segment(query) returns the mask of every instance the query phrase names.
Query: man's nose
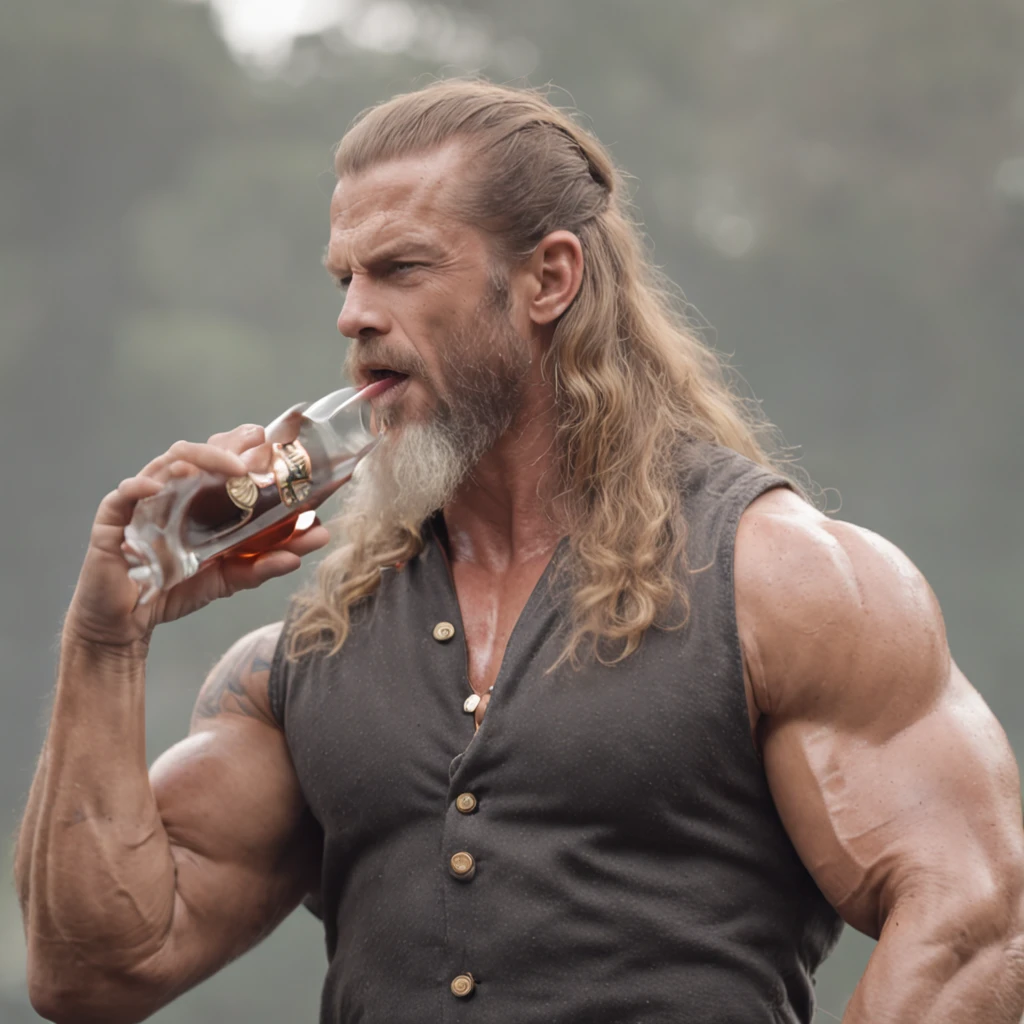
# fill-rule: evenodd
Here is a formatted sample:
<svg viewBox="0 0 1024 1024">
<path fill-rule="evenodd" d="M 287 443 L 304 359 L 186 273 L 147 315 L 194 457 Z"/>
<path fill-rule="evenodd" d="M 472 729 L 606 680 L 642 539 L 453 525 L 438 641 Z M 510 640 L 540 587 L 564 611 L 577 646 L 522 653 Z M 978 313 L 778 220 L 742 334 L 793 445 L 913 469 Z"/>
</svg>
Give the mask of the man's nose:
<svg viewBox="0 0 1024 1024">
<path fill-rule="evenodd" d="M 390 326 L 390 317 L 383 301 L 373 282 L 360 275 L 353 275 L 346 292 L 344 303 L 338 319 L 338 328 L 341 334 L 352 339 L 365 338 L 388 333 Z"/>
</svg>

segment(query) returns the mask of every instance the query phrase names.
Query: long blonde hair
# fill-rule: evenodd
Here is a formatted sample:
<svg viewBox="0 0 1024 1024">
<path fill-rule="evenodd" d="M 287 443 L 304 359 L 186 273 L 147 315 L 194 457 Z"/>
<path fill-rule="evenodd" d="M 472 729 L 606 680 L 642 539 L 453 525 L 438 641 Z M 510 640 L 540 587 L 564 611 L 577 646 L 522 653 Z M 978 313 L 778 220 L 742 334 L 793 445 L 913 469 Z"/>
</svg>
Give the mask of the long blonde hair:
<svg viewBox="0 0 1024 1024">
<path fill-rule="evenodd" d="M 686 525 L 680 483 L 686 441 L 698 438 L 730 448 L 758 463 L 778 469 L 759 441 L 768 425 L 731 389 L 720 359 L 691 332 L 679 296 L 646 256 L 642 235 L 631 215 L 622 177 L 602 144 L 538 91 L 461 79 L 442 81 L 365 110 L 338 145 L 335 164 L 339 179 L 379 164 L 457 142 L 466 149 L 466 179 L 458 192 L 459 216 L 489 233 L 496 255 L 510 263 L 526 257 L 552 230 L 565 229 L 578 235 L 584 255 L 582 283 L 575 299 L 556 325 L 544 369 L 553 386 L 557 410 L 556 457 L 571 546 L 572 606 L 567 639 L 559 661 L 577 662 L 579 647 L 589 637 L 594 656 L 609 664 L 633 654 L 649 627 L 679 628 L 689 614 L 686 580 Z M 349 633 L 351 608 L 378 589 L 382 568 L 413 559 L 425 545 L 419 523 L 383 524 L 365 519 L 342 522 L 344 542 L 321 562 L 315 586 L 297 597 L 289 649 L 293 658 L 319 645 L 338 651 Z"/>
</svg>

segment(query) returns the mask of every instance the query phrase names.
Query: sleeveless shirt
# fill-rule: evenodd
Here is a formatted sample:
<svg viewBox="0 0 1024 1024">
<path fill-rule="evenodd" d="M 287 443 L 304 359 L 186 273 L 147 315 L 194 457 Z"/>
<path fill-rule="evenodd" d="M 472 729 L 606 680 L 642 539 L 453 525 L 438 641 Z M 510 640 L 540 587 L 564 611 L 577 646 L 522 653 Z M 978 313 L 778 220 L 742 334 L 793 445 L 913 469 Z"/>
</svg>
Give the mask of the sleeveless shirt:
<svg viewBox="0 0 1024 1024">
<path fill-rule="evenodd" d="M 779 819 L 750 732 L 734 601 L 733 550 L 739 516 L 755 497 L 787 481 L 728 449 L 698 442 L 683 485 L 688 534 L 690 616 L 683 630 L 648 630 L 638 651 L 612 667 L 593 660 L 546 674 L 563 647 L 570 594 L 551 582 L 570 547 L 564 537 L 510 636 L 480 731 L 462 705 L 471 692 L 459 605 L 436 532 L 427 524 L 425 550 L 400 570 L 385 570 L 378 591 L 354 610 L 351 634 L 336 656 L 314 651 L 293 662 L 284 657 L 286 626 L 271 671 L 271 703 L 284 731 L 303 794 L 324 835 L 322 877 L 314 908 L 324 921 L 328 962 L 320 1024 L 809 1024 L 813 1014 L 813 973 L 838 939 L 841 923 L 801 863 Z"/>
</svg>

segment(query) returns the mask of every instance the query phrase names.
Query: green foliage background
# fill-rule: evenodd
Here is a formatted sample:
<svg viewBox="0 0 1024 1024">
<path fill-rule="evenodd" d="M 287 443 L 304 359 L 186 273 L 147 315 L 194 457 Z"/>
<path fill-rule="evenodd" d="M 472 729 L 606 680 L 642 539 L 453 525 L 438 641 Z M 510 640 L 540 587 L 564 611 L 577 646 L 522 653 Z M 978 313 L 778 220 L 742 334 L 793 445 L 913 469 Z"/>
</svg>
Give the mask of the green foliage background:
<svg viewBox="0 0 1024 1024">
<path fill-rule="evenodd" d="M 319 266 L 331 179 L 330 147 L 359 109 L 436 74 L 460 71 L 469 51 L 493 77 L 557 83 L 635 178 L 635 197 L 658 261 L 679 282 L 784 434 L 840 515 L 892 538 L 922 567 L 943 602 L 954 653 L 1024 753 L 1024 705 L 1019 694 L 1024 473 L 1024 9 L 1019 0 L 656 0 L 462 1 L 443 8 L 351 0 L 343 32 L 303 39 L 274 75 L 238 66 L 219 39 L 206 7 L 155 0 L 22 0 L 0 13 L 0 431 L 7 496 L 0 547 L 0 638 L 4 659 L 0 729 L 0 826 L 12 833 L 31 777 L 50 697 L 60 619 L 73 587 L 93 511 L 104 493 L 181 435 L 198 439 L 242 421 L 268 421 L 281 407 L 325 393 L 338 382 L 344 344 L 333 329 L 339 300 Z M 316 921 L 300 912 L 260 948 L 156 1016 L 162 1022 L 314 1021 L 325 958 Z M 281 615 L 291 580 L 237 598 L 158 632 L 151 661 L 148 716 L 152 757 L 183 734 L 195 691 L 205 671 L 236 635 Z M 20 920 L 10 886 L 0 891 L 0 1021 L 29 1021 Z M 819 978 L 820 1020 L 838 1019 L 871 947 L 849 932 Z M 371 34 L 411 19 L 415 32 Z"/>
</svg>

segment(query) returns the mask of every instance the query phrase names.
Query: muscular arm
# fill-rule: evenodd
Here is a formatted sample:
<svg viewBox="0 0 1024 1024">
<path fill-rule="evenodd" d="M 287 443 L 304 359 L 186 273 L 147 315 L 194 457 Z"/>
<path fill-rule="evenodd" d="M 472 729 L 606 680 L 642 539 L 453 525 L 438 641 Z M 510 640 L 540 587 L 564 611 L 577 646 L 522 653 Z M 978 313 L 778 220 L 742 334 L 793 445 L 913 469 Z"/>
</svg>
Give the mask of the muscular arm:
<svg viewBox="0 0 1024 1024">
<path fill-rule="evenodd" d="M 768 781 L 784 824 L 809 871 L 846 922 L 880 940 L 843 1019 L 848 1024 L 1018 1024 L 1024 1011 L 1024 844 L 1018 771 L 1002 728 L 950 658 L 939 606 L 923 578 L 899 551 L 870 532 L 826 519 L 787 491 L 759 498 L 743 517 L 736 545 L 737 608 L 748 676 L 761 717 L 758 729 Z"/>
<path fill-rule="evenodd" d="M 267 693 L 270 660 L 280 625 L 260 630 L 239 641 L 211 672 L 196 702 L 189 736 L 159 758 L 148 773 L 145 764 L 142 662 L 123 655 L 70 646 L 64 650 L 50 732 L 21 832 L 16 868 L 28 939 L 30 992 L 38 1010 L 54 1021 L 139 1021 L 255 944 L 289 913 L 315 883 L 319 856 L 316 830 L 302 799 L 282 734 L 269 712 Z"/>
</svg>

